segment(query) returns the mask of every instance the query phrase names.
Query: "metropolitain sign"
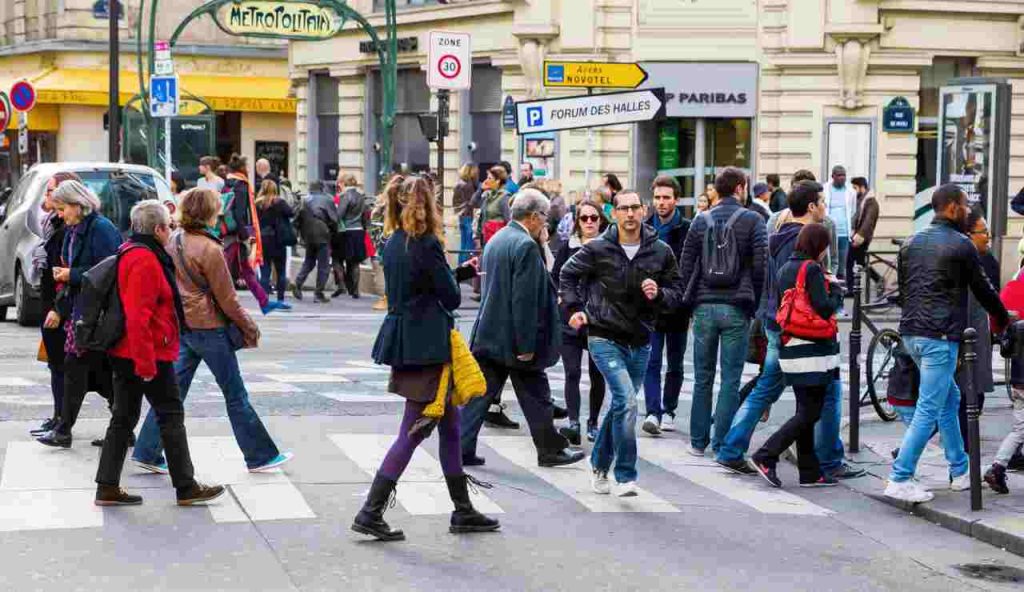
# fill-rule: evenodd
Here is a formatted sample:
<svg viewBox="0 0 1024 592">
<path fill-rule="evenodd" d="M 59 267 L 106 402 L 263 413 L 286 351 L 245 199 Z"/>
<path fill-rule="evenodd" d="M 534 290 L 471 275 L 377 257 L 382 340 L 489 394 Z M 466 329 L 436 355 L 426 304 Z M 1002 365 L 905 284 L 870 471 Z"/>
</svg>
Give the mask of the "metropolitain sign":
<svg viewBox="0 0 1024 592">
<path fill-rule="evenodd" d="M 311 2 L 284 0 L 243 0 L 238 2 L 230 2 L 223 5 L 214 13 L 214 17 L 220 27 L 230 34 L 241 36 L 260 36 L 304 40 L 317 40 L 331 38 L 342 28 L 343 20 L 334 9 Z"/>
</svg>

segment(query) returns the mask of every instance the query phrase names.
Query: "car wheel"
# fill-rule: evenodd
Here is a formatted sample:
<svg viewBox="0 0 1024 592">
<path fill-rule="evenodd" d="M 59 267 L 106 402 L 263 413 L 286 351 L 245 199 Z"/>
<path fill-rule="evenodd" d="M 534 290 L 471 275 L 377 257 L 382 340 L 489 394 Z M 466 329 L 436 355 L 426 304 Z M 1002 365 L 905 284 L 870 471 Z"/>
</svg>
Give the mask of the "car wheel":
<svg viewBox="0 0 1024 592">
<path fill-rule="evenodd" d="M 20 270 L 17 270 L 15 276 L 15 284 L 14 288 L 15 302 L 15 319 L 20 326 L 32 326 L 36 321 L 33 312 L 33 303 L 26 288 L 24 279 L 21 274 Z"/>
</svg>

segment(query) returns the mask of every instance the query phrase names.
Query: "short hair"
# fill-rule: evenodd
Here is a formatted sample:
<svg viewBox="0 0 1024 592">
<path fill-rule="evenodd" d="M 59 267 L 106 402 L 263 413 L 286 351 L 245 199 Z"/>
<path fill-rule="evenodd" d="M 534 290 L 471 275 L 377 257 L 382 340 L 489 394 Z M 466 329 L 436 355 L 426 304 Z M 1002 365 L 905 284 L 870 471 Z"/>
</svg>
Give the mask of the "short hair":
<svg viewBox="0 0 1024 592">
<path fill-rule="evenodd" d="M 227 166 L 230 172 L 242 172 L 246 171 L 248 162 L 247 157 L 246 157 L 236 153 L 231 155 L 230 159 Z"/>
<path fill-rule="evenodd" d="M 822 224 L 814 223 L 804 225 L 797 238 L 795 250 L 800 252 L 816 260 L 829 246 L 831 241 L 829 230 Z"/>
<path fill-rule="evenodd" d="M 209 168 L 215 172 L 221 166 L 221 162 L 219 158 L 215 156 L 204 156 L 200 158 L 199 163 L 200 165 L 205 166 Z"/>
<path fill-rule="evenodd" d="M 529 216 L 536 213 L 547 215 L 550 209 L 550 200 L 542 193 L 536 189 L 528 188 L 517 193 L 511 204 L 511 215 L 514 220 L 524 220 Z"/>
<path fill-rule="evenodd" d="M 491 175 L 493 177 L 498 181 L 500 185 L 505 185 L 508 179 L 509 171 L 503 166 L 499 164 L 491 167 L 488 171 Z"/>
<path fill-rule="evenodd" d="M 793 216 L 801 217 L 806 215 L 810 205 L 819 201 L 823 187 L 815 181 L 802 181 L 794 185 L 787 197 L 787 204 Z"/>
<path fill-rule="evenodd" d="M 92 190 L 79 181 L 71 179 L 61 182 L 52 194 L 52 199 L 56 202 L 68 205 L 76 205 L 81 207 L 83 216 L 86 216 L 101 209 L 102 205 L 100 200 Z"/>
<path fill-rule="evenodd" d="M 676 178 L 669 175 L 659 175 L 654 180 L 651 187 L 651 192 L 654 192 L 655 188 L 662 187 L 672 188 L 674 196 L 678 198 L 681 192 L 681 188 Z"/>
<path fill-rule="evenodd" d="M 183 191 L 186 187 L 186 183 L 184 178 L 179 171 L 171 171 L 171 179 L 176 186 L 179 192 Z"/>
<path fill-rule="evenodd" d="M 623 191 L 623 185 L 615 174 L 611 173 L 606 173 L 604 176 L 608 186 L 613 192 L 617 193 Z"/>
<path fill-rule="evenodd" d="M 532 162 L 526 161 L 521 164 L 528 166 L 530 171 L 532 172 L 534 169 Z"/>
<path fill-rule="evenodd" d="M 222 204 L 219 194 L 210 188 L 191 188 L 184 193 L 179 202 L 177 210 L 180 225 L 187 230 L 198 231 L 205 229 L 211 219 L 221 212 Z"/>
<path fill-rule="evenodd" d="M 805 169 L 800 169 L 794 173 L 791 181 L 792 185 L 794 185 L 802 181 L 816 181 L 816 177 L 812 171 Z"/>
<path fill-rule="evenodd" d="M 506 171 L 506 175 L 511 175 L 512 170 L 512 166 L 510 162 L 508 161 L 500 161 L 499 165 Z"/>
<path fill-rule="evenodd" d="M 341 182 L 342 186 L 347 187 L 354 187 L 358 186 L 358 182 L 354 174 L 346 173 L 341 176 Z"/>
<path fill-rule="evenodd" d="M 131 229 L 133 233 L 145 235 L 153 235 L 159 226 L 169 226 L 171 221 L 170 213 L 166 206 L 160 201 L 155 199 L 138 201 L 132 208 L 130 212 Z"/>
<path fill-rule="evenodd" d="M 715 189 L 721 198 L 736 195 L 738 188 L 746 183 L 746 175 L 742 170 L 736 167 L 727 167 L 715 178 Z"/>
<path fill-rule="evenodd" d="M 869 183 L 865 177 L 854 177 L 851 181 L 852 185 L 862 187 L 867 190 L 870 189 Z"/>
<path fill-rule="evenodd" d="M 766 182 L 772 186 L 778 188 L 781 183 L 779 174 L 772 174 L 766 175 Z"/>
<path fill-rule="evenodd" d="M 966 194 L 960 186 L 952 183 L 948 183 L 941 186 L 933 193 L 931 202 L 933 211 L 937 213 L 943 212 L 951 204 L 959 204 L 962 198 L 966 198 Z"/>
<path fill-rule="evenodd" d="M 832 169 L 831 173 L 832 175 L 839 174 L 843 174 L 845 175 L 847 171 L 846 170 L 844 166 L 840 165 L 835 165 Z"/>
<path fill-rule="evenodd" d="M 641 203 L 642 204 L 646 205 L 643 199 L 638 192 L 628 188 L 624 188 L 616 193 L 612 197 L 612 206 L 617 207 L 620 195 L 621 196 L 633 195 L 637 196 Z"/>
<path fill-rule="evenodd" d="M 593 209 L 597 212 L 599 220 L 599 231 L 604 232 L 609 225 L 609 221 L 606 217 L 600 205 L 590 199 L 585 199 L 575 206 L 576 208 L 573 223 L 573 235 L 582 236 L 582 230 L 580 216 L 583 208 L 588 207 Z"/>
<path fill-rule="evenodd" d="M 309 182 L 309 193 L 320 193 L 324 191 L 324 182 L 320 180 L 314 180 Z"/>
<path fill-rule="evenodd" d="M 966 227 L 968 230 L 972 230 L 979 220 L 985 220 L 985 214 L 980 206 L 975 206 L 970 209 L 966 222 Z"/>
</svg>

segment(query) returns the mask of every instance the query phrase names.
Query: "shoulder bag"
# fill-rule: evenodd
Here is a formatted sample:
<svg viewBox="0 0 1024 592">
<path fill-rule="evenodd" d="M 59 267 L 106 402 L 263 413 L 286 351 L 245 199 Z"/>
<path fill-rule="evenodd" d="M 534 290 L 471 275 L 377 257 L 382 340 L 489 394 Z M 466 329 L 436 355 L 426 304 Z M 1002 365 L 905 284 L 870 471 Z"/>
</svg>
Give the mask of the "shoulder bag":
<svg viewBox="0 0 1024 592">
<path fill-rule="evenodd" d="M 179 233 L 174 239 L 175 253 L 178 263 L 194 285 L 204 296 L 208 297 L 219 315 L 223 318 L 226 324 L 225 331 L 233 349 L 237 351 L 245 348 L 245 339 L 243 331 L 225 313 L 218 303 L 215 295 L 211 292 L 208 284 L 200 279 L 188 266 L 184 253 L 183 238 L 185 233 Z"/>
<path fill-rule="evenodd" d="M 795 286 L 785 291 L 775 321 L 780 325 L 784 337 L 792 337 L 816 341 L 834 339 L 838 333 L 838 326 L 835 317 L 828 319 L 821 318 L 813 309 L 806 287 L 806 274 L 811 261 L 809 260 L 803 263 L 798 274 Z"/>
</svg>

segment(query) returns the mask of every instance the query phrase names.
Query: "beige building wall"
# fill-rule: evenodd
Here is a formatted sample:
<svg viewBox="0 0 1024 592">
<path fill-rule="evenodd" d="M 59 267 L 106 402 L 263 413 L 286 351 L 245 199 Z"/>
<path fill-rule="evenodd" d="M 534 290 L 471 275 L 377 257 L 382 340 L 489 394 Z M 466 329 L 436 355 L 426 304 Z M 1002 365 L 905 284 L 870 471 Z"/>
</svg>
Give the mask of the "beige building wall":
<svg viewBox="0 0 1024 592">
<path fill-rule="evenodd" d="M 106 160 L 108 144 L 108 134 L 103 128 L 103 116 L 106 110 L 100 107 L 76 105 L 61 105 L 60 110 L 61 132 L 57 134 L 57 157 L 59 161 L 98 161 Z"/>
<path fill-rule="evenodd" d="M 248 155 L 252 158 L 255 153 L 255 142 L 260 141 L 288 142 L 289 146 L 288 169 L 285 174 L 289 178 L 294 178 L 296 157 L 295 142 L 295 121 L 293 116 L 286 114 L 278 114 L 243 112 L 241 118 L 241 143 L 243 154 Z"/>
</svg>

